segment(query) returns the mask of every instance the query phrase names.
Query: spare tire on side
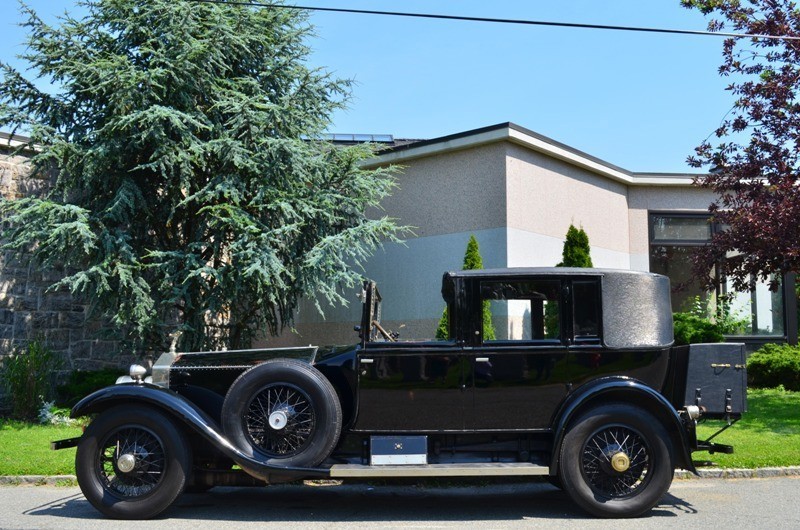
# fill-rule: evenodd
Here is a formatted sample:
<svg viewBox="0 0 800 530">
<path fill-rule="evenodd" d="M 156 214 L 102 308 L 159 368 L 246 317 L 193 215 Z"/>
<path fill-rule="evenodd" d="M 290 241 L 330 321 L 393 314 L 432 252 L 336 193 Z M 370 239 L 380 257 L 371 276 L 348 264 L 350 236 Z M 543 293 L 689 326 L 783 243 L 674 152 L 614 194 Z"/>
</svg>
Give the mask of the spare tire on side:
<svg viewBox="0 0 800 530">
<path fill-rule="evenodd" d="M 341 406 L 335 390 L 329 381 L 317 370 L 308 364 L 290 359 L 275 359 L 263 363 L 245 372 L 234 381 L 227 393 L 222 410 L 223 429 L 230 441 L 249 456 L 272 465 L 291 467 L 315 467 L 328 457 L 337 443 L 341 431 L 342 417 Z"/>
</svg>

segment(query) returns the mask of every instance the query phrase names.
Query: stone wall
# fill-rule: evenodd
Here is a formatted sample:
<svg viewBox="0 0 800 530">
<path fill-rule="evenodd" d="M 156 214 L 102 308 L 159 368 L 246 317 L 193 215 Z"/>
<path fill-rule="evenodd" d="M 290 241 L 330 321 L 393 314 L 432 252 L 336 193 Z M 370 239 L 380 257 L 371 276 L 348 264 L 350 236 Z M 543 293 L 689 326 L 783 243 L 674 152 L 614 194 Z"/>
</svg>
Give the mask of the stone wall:
<svg viewBox="0 0 800 530">
<path fill-rule="evenodd" d="M 63 276 L 64 272 L 57 270 L 42 270 L 14 261 L 8 254 L 0 256 L 0 357 L 23 350 L 30 340 L 40 339 L 63 359 L 63 370 L 81 369 L 86 370 L 125 365 L 134 357 L 128 353 L 122 353 L 119 341 L 113 339 L 113 328 L 99 322 L 87 320 L 88 305 L 64 290 L 54 291 L 48 289 Z M 48 179 L 32 177 L 28 161 L 30 153 L 14 153 L 14 146 L 20 138 L 0 134 L 0 192 L 5 199 L 16 199 L 42 193 L 49 185 Z"/>
</svg>

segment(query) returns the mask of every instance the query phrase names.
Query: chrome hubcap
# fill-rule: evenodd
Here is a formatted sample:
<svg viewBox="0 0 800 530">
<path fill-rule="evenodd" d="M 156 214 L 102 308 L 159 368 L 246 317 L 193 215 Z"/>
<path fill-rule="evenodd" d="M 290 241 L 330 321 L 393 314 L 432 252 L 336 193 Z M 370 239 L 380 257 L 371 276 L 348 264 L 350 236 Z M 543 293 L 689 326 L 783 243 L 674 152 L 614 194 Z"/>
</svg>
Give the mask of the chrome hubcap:
<svg viewBox="0 0 800 530">
<path fill-rule="evenodd" d="M 281 430 L 285 428 L 288 422 L 288 417 L 285 411 L 281 410 L 272 412 L 269 416 L 269 420 L 268 422 L 270 427 L 275 430 Z"/>
<path fill-rule="evenodd" d="M 116 463 L 119 470 L 124 473 L 128 473 L 132 471 L 135 467 L 136 463 L 136 459 L 134 455 L 129 453 L 126 453 L 119 456 Z"/>
</svg>

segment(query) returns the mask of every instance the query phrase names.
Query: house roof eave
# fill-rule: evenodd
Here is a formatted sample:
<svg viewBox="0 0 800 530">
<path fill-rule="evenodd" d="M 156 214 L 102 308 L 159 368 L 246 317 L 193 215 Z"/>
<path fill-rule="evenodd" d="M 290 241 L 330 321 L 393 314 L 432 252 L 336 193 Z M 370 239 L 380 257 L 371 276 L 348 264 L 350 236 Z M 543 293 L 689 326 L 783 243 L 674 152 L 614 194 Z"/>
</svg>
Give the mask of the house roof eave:
<svg viewBox="0 0 800 530">
<path fill-rule="evenodd" d="M 491 126 L 405 145 L 383 151 L 374 158 L 364 163 L 367 168 L 402 163 L 411 160 L 433 156 L 499 142 L 507 141 L 569 163 L 610 179 L 627 185 L 664 186 L 691 186 L 695 175 L 666 173 L 642 173 L 632 172 L 513 123 L 506 122 Z"/>
</svg>

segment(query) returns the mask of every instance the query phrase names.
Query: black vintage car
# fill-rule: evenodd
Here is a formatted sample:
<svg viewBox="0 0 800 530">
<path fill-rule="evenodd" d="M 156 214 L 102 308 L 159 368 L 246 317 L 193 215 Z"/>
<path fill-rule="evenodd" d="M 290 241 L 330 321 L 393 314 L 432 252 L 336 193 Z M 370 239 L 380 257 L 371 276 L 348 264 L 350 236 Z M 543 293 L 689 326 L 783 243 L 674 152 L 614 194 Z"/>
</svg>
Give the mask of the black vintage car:
<svg viewBox="0 0 800 530">
<path fill-rule="evenodd" d="M 81 437 L 52 443 L 55 449 L 77 445 L 76 472 L 83 494 L 102 513 L 113 518 L 150 518 L 164 511 L 182 492 L 222 485 L 262 485 L 313 478 L 354 478 L 490 476 L 542 476 L 563 489 L 585 510 L 600 517 L 635 517 L 652 509 L 669 488 L 675 467 L 694 471 L 691 453 L 698 450 L 732 452 L 732 447 L 697 440 L 695 426 L 703 418 L 739 419 L 747 404 L 743 345 L 722 344 L 673 347 L 669 278 L 649 273 L 599 269 L 533 268 L 453 272 L 444 275 L 442 293 L 447 305 L 452 341 L 402 341 L 380 325 L 380 296 L 374 283 L 364 282 L 360 343 L 345 347 L 314 347 L 162 354 L 150 371 L 136 364 L 118 383 L 86 397 L 72 409 L 72 417 L 96 415 Z M 492 313 L 491 325 L 482 316 L 487 305 Z"/>
</svg>

